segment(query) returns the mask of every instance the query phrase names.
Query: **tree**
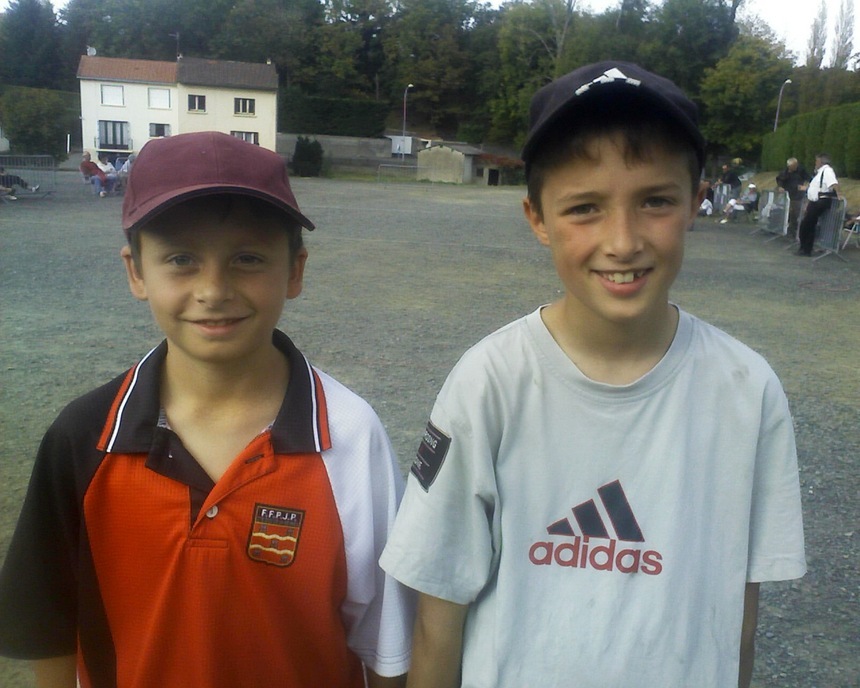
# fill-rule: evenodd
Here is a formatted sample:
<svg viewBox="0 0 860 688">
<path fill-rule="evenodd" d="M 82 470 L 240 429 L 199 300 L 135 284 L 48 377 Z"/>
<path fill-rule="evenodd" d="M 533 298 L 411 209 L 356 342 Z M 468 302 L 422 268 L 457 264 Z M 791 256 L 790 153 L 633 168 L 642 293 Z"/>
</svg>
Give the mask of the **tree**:
<svg viewBox="0 0 860 688">
<path fill-rule="evenodd" d="M 841 4 L 835 29 L 835 34 L 833 44 L 833 58 L 831 66 L 837 69 L 847 69 L 853 54 L 854 5 L 853 0 L 843 0 Z"/>
<path fill-rule="evenodd" d="M 70 124 L 77 124 L 77 115 L 70 119 L 68 104 L 60 92 L 40 89 L 13 87 L 5 90 L 0 101 L 0 119 L 3 123 L 4 130 L 11 143 L 12 151 L 19 154 L 49 154 L 58 159 L 65 159 L 65 140 Z"/>
<path fill-rule="evenodd" d="M 806 62 L 806 66 L 816 69 L 820 69 L 824 60 L 827 25 L 827 9 L 824 0 L 822 0 L 816 17 L 813 22 L 808 43 Z"/>
<path fill-rule="evenodd" d="M 529 102 L 533 92 L 553 79 L 556 69 L 551 53 L 545 49 L 541 36 L 548 35 L 552 32 L 552 21 L 544 7 L 520 3 L 513 3 L 503 8 L 498 33 L 498 88 L 490 103 L 492 121 L 489 135 L 490 141 L 521 143 L 527 127 Z"/>
<path fill-rule="evenodd" d="M 647 43 L 639 50 L 643 66 L 671 79 L 693 98 L 699 93 L 699 85 L 706 69 L 711 68 L 721 59 L 725 57 L 739 34 L 734 20 L 741 0 L 732 0 L 729 4 L 723 0 L 665 0 L 664 4 L 656 9 L 649 24 Z"/>
<path fill-rule="evenodd" d="M 334 72 L 344 76 L 351 71 L 355 76 L 350 90 L 357 90 L 376 99 L 381 97 L 380 81 L 385 59 L 382 39 L 392 18 L 392 8 L 389 0 L 324 0 L 326 24 L 323 31 L 321 71 L 325 71 L 327 59 L 331 64 Z"/>
<path fill-rule="evenodd" d="M 700 97 L 704 110 L 702 130 L 708 141 L 719 146 L 732 155 L 752 159 L 758 159 L 763 135 L 772 129 L 779 91 L 784 81 L 792 74 L 792 62 L 789 54 L 781 43 L 773 43 L 759 36 L 741 35 L 727 55 L 714 68 L 706 70 L 702 83 Z"/>
<path fill-rule="evenodd" d="M 402 0 L 399 11 L 394 17 L 389 30 L 383 40 L 388 67 L 389 97 L 393 103 L 400 103 L 406 84 L 413 83 L 415 87 L 411 96 L 412 108 L 417 120 L 424 120 L 444 135 L 452 136 L 456 133 L 460 119 L 466 114 L 462 95 L 474 86 L 468 82 L 470 59 L 464 47 L 466 29 L 470 24 L 472 7 L 468 0 Z"/>
<path fill-rule="evenodd" d="M 62 81 L 60 67 L 59 40 L 59 30 L 52 6 L 47 0 L 12 0 L 0 26 L 0 82 L 13 85 L 47 88 L 57 88 Z"/>
<path fill-rule="evenodd" d="M 263 62 L 271 58 L 278 70 L 282 85 L 286 87 L 300 86 L 312 89 L 317 77 L 314 67 L 318 54 L 316 41 L 318 29 L 323 23 L 323 7 L 315 0 L 243 0 L 235 5 L 212 46 L 220 58 L 254 62 Z"/>
</svg>

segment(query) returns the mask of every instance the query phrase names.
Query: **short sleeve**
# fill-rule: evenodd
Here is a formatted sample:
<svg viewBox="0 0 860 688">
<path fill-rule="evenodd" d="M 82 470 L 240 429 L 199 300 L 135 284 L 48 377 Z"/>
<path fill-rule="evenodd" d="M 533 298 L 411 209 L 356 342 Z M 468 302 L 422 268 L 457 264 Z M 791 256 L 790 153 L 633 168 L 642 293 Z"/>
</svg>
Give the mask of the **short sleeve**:
<svg viewBox="0 0 860 688">
<path fill-rule="evenodd" d="M 437 399 L 407 482 L 406 493 L 391 536 L 381 561 L 383 568 L 404 584 L 423 593 L 460 604 L 472 602 L 485 586 L 497 565 L 500 542 L 499 500 L 493 467 L 500 440 L 501 411 L 490 381 L 466 356 L 450 374 Z"/>
<path fill-rule="evenodd" d="M 763 415 L 755 468 L 750 519 L 749 557 L 747 580 L 753 582 L 796 579 L 806 572 L 800 490 L 796 447 L 792 421 L 787 400 L 779 382 L 774 377 L 765 388 Z"/>
<path fill-rule="evenodd" d="M 343 528 L 348 588 L 340 610 L 347 633 L 347 644 L 365 665 L 381 676 L 397 676 L 407 672 L 411 655 L 411 636 L 414 619 L 414 593 L 386 574 L 380 567 L 378 561 L 387 540 L 403 493 L 403 480 L 389 439 L 380 421 L 368 404 L 328 376 L 321 374 L 325 382 L 333 447 L 322 454 Z"/>
</svg>

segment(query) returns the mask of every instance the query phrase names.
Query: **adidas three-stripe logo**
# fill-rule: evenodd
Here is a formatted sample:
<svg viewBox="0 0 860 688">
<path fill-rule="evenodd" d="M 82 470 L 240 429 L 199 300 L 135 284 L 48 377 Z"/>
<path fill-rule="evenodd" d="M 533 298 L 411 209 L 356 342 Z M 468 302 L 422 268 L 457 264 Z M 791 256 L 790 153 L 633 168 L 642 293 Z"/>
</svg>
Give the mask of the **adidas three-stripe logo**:
<svg viewBox="0 0 860 688">
<path fill-rule="evenodd" d="M 572 507 L 573 523 L 570 518 L 563 518 L 550 524 L 546 529 L 548 535 L 563 538 L 533 542 L 528 554 L 531 563 L 538 566 L 559 566 L 574 569 L 591 569 L 599 571 L 615 571 L 627 574 L 639 572 L 650 575 L 658 575 L 663 571 L 662 555 L 654 550 L 645 550 L 635 544 L 645 542 L 643 534 L 620 482 L 616 480 L 597 489 L 598 497 L 615 536 L 611 537 L 604 518 L 595 500 L 588 500 Z M 595 544 L 592 540 L 598 540 L 600 544 Z"/>
<path fill-rule="evenodd" d="M 618 539 L 627 542 L 644 542 L 644 538 L 620 482 L 618 480 L 598 488 L 598 494 L 607 513 Z M 593 499 L 572 507 L 573 514 L 583 536 L 598 538 L 609 538 L 609 534 Z M 549 534 L 574 536 L 575 533 L 568 518 L 554 522 L 546 529 Z"/>
</svg>

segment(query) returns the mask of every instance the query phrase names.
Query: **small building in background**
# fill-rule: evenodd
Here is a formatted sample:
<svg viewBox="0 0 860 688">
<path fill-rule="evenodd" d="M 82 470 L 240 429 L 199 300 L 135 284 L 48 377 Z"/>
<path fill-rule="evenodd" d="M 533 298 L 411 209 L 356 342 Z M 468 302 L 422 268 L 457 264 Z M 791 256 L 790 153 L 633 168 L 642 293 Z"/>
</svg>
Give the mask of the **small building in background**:
<svg viewBox="0 0 860 688">
<path fill-rule="evenodd" d="M 418 168 L 417 175 L 418 180 L 464 184 L 472 184 L 476 179 L 477 160 L 483 151 L 469 144 L 457 143 L 438 142 L 433 144 L 417 153 Z"/>
<path fill-rule="evenodd" d="M 137 151 L 150 139 L 197 131 L 220 131 L 272 150 L 276 150 L 278 76 L 274 65 L 180 57 L 174 62 L 86 56 L 82 56 L 77 73 L 81 95 L 81 119 L 83 147 L 95 154 L 107 153 L 111 159 Z"/>
</svg>

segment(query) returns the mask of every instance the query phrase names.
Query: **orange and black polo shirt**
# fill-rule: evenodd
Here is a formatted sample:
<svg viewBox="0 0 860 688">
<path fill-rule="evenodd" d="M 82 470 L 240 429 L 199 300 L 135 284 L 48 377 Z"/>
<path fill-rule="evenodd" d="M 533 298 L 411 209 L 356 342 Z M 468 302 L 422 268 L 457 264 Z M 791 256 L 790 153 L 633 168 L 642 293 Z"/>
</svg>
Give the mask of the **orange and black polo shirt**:
<svg viewBox="0 0 860 688">
<path fill-rule="evenodd" d="M 363 687 L 362 659 L 384 676 L 404 672 L 408 656 L 408 609 L 398 591 L 382 599 L 392 587 L 376 564 L 387 531 L 379 536 L 379 515 L 392 519 L 402 488 L 380 421 L 363 401 L 309 364 L 284 333 L 275 331 L 274 342 L 289 359 L 292 373 L 283 404 L 274 425 L 251 442 L 215 484 L 170 429 L 159 423 L 159 373 L 168 347 L 164 342 L 124 375 L 71 403 L 49 429 L 40 447 L 23 510 L 0 578 L 0 655 L 34 659 L 77 653 L 81 686 L 160 688 L 275 686 Z M 344 420 L 342 450 L 332 450 L 329 414 L 332 395 Z M 379 446 L 388 447 L 389 456 L 362 456 Z M 395 638 L 384 648 L 377 647 L 381 636 Z M 396 629 L 379 629 L 390 621 Z"/>
</svg>

